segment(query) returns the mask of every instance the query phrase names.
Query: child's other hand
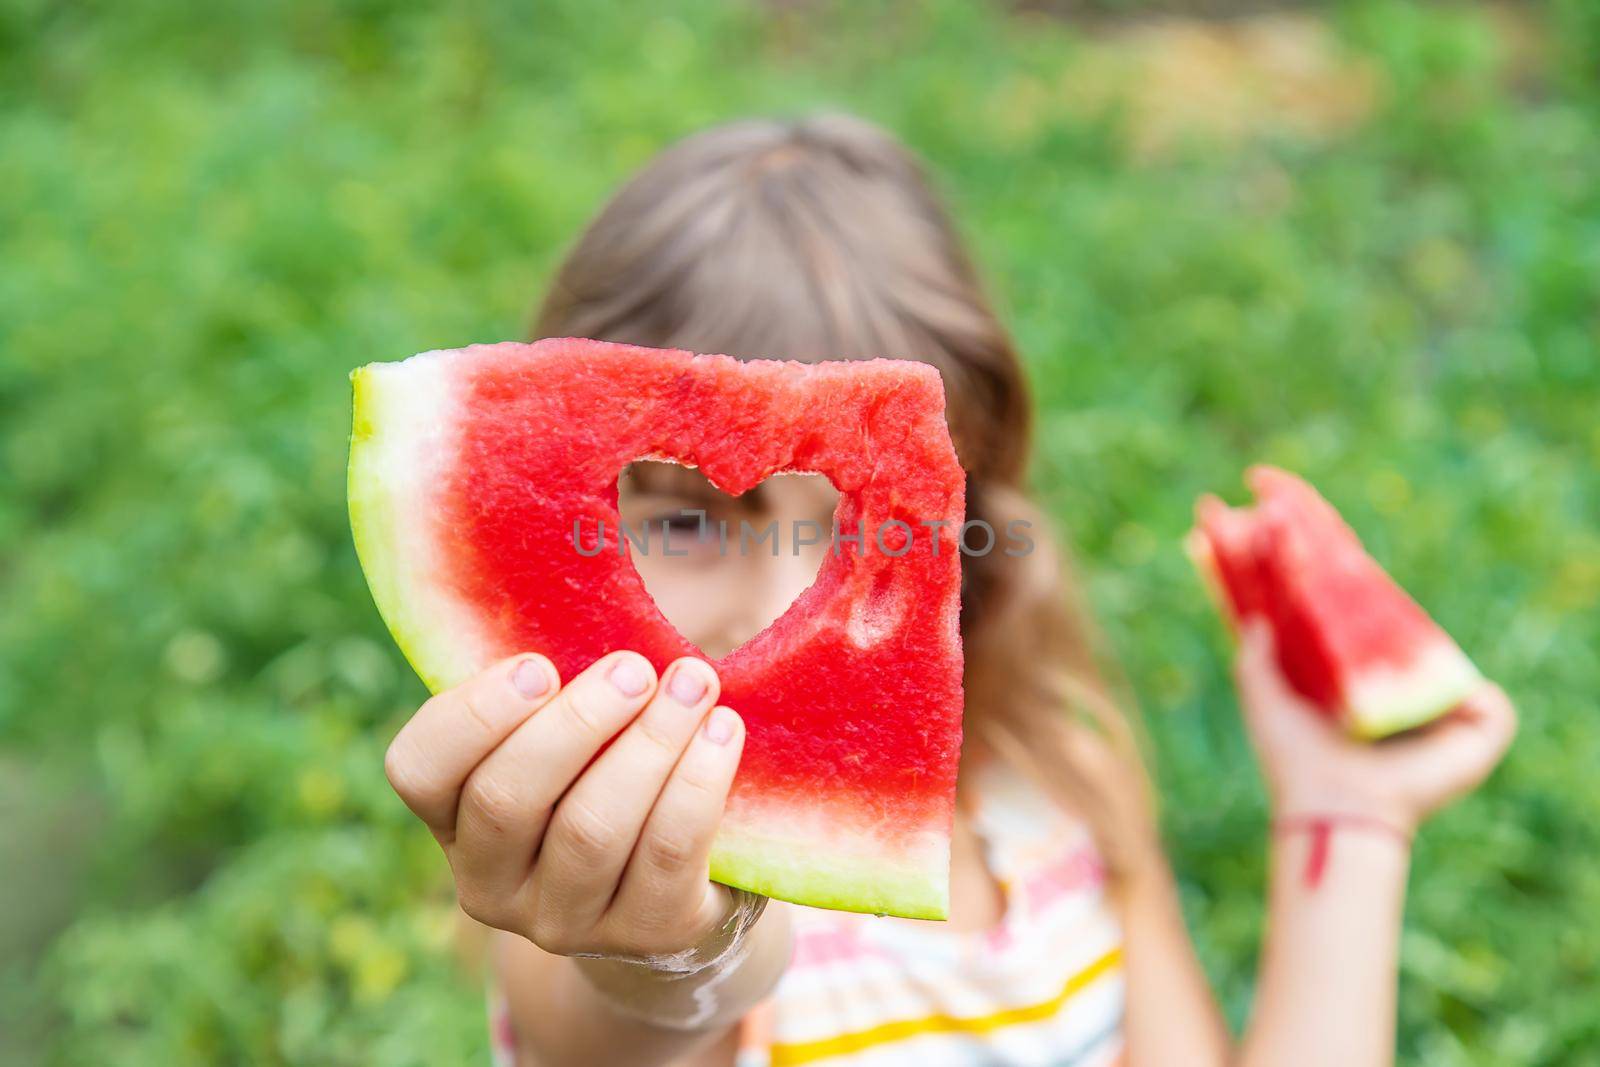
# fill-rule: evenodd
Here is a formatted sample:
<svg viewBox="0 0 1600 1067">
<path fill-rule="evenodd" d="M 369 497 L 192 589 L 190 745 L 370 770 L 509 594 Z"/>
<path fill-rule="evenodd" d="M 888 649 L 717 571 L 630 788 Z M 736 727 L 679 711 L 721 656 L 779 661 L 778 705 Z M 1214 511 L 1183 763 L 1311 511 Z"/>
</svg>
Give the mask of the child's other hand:
<svg viewBox="0 0 1600 1067">
<path fill-rule="evenodd" d="M 1288 687 L 1275 660 L 1271 630 L 1258 621 L 1243 630 L 1235 671 L 1247 726 L 1258 755 L 1276 811 L 1281 815 L 1345 813 L 1376 817 L 1408 833 L 1435 810 L 1475 788 L 1499 762 L 1516 731 L 1516 712 L 1503 691 L 1487 682 L 1451 712 L 1415 731 L 1373 744 L 1349 738 Z"/>
<path fill-rule="evenodd" d="M 708 854 L 743 747 L 743 721 L 729 708 L 716 705 L 720 682 L 710 665 L 689 657 L 672 663 L 659 681 L 647 659 L 630 651 L 606 655 L 563 687 L 551 662 L 538 654 L 514 657 L 427 701 L 395 737 L 384 762 L 389 780 L 406 805 L 426 823 L 448 856 L 462 909 L 479 922 L 521 935 L 552 954 L 647 959 L 695 950 L 721 927 L 730 912 L 730 890 L 708 881 Z"/>
</svg>

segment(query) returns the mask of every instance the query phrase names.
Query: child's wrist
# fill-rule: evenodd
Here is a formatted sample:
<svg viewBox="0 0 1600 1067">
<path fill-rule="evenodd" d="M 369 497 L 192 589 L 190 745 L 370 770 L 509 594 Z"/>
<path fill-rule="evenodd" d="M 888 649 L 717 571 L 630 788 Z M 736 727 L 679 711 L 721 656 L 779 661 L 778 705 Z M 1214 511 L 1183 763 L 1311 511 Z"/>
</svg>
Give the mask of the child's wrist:
<svg viewBox="0 0 1600 1067">
<path fill-rule="evenodd" d="M 1278 837 L 1302 833 L 1359 833 L 1382 838 L 1409 850 L 1414 836 L 1414 830 L 1402 822 L 1379 815 L 1360 811 L 1328 809 L 1300 809 L 1275 815 L 1271 819 L 1271 832 Z"/>
<path fill-rule="evenodd" d="M 742 1014 L 754 999 L 768 991 L 786 967 L 791 946 L 790 927 L 784 912 L 764 915 L 765 899 L 752 894 L 737 894 L 733 912 L 740 912 L 738 895 L 757 902 L 747 926 L 737 935 L 737 944 L 700 947 L 694 955 L 704 957 L 689 967 L 663 966 L 653 960 L 573 957 L 573 962 L 588 983 L 618 1014 L 670 1029 L 693 1030 L 723 1023 L 729 1015 Z M 744 976 L 755 971 L 753 986 Z"/>
<path fill-rule="evenodd" d="M 1378 848 L 1397 855 L 1403 864 L 1409 861 L 1413 832 L 1410 826 L 1381 814 L 1348 808 L 1323 808 L 1301 807 L 1274 815 L 1270 825 L 1274 843 L 1294 841 L 1304 847 L 1303 857 L 1294 861 L 1295 853 L 1282 853 L 1284 860 L 1300 863 L 1300 881 L 1307 889 L 1314 889 L 1320 884 L 1330 866 L 1336 837 L 1345 849 L 1354 844 L 1371 857 L 1370 850 Z"/>
<path fill-rule="evenodd" d="M 1344 821 L 1353 826 L 1364 824 L 1376 831 L 1388 829 L 1408 839 L 1414 836 L 1420 822 L 1418 815 L 1402 804 L 1370 797 L 1354 796 L 1345 791 L 1296 790 L 1275 795 L 1271 807 L 1273 821 L 1302 822 L 1315 817 Z"/>
</svg>

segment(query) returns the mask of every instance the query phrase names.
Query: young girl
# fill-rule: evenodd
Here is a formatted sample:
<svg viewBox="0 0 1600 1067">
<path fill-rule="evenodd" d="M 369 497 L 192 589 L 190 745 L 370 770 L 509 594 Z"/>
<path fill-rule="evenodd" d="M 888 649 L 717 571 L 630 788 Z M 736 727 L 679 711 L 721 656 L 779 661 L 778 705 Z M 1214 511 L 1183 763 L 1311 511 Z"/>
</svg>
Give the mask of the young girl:
<svg viewBox="0 0 1600 1067">
<path fill-rule="evenodd" d="M 965 558 L 962 618 L 968 703 L 951 861 L 952 913 L 945 924 L 831 912 L 761 900 L 707 881 L 707 854 L 743 742 L 737 708 L 721 707 L 712 663 L 685 658 L 657 673 L 642 656 L 620 649 L 566 680 L 534 649 L 426 702 L 393 742 L 386 767 L 395 788 L 444 845 L 465 913 L 496 930 L 497 1044 L 508 1060 L 527 1065 L 1062 1065 L 1367 1067 L 1392 1060 L 1398 939 L 1412 830 L 1431 811 L 1475 786 L 1495 764 L 1515 731 L 1512 706 L 1490 685 L 1430 729 L 1376 746 L 1344 741 L 1284 686 L 1264 632 L 1243 633 L 1237 671 L 1241 702 L 1275 810 L 1266 943 L 1252 1021 L 1239 1041 L 1228 1034 L 1187 937 L 1130 730 L 1091 651 L 1091 632 L 1063 563 L 1022 489 L 1029 450 L 1029 400 L 1015 348 L 982 295 L 970 261 L 914 158 L 886 134 L 857 120 L 832 116 L 793 123 L 744 121 L 699 134 L 662 153 L 601 212 L 558 273 L 534 331 L 757 358 L 926 360 L 942 372 L 972 519 L 1030 521 L 1036 551 Z M 784 545 L 782 552 L 637 554 L 634 562 L 668 619 L 714 659 L 778 616 L 813 579 L 826 546 Z M 792 530 L 799 519 L 830 524 L 836 493 L 820 476 L 780 475 L 743 497 L 727 498 L 692 469 L 641 462 L 620 483 L 623 520 L 700 527 L 700 516 Z"/>
</svg>

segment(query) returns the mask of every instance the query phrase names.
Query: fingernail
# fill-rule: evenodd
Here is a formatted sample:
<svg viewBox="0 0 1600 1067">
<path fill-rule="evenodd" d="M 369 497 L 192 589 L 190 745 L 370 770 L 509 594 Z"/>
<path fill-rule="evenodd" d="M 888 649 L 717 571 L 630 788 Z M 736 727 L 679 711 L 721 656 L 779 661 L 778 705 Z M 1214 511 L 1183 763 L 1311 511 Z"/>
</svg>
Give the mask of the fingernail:
<svg viewBox="0 0 1600 1067">
<path fill-rule="evenodd" d="M 543 695 L 550 690 L 550 678 L 543 665 L 537 659 L 525 659 L 517 665 L 512 676 L 513 685 L 523 697 L 531 700 Z"/>
<path fill-rule="evenodd" d="M 716 707 L 707 718 L 703 728 L 706 738 L 713 743 L 725 746 L 732 738 L 735 731 L 735 713 L 723 707 Z"/>
<path fill-rule="evenodd" d="M 651 685 L 651 674 L 640 661 L 632 656 L 625 656 L 617 661 L 609 671 L 608 678 L 616 689 L 626 697 L 636 697 L 644 693 Z"/>
<path fill-rule="evenodd" d="M 686 706 L 693 706 L 703 698 L 708 688 L 708 683 L 701 668 L 686 664 L 681 664 L 675 670 L 668 686 L 669 693 L 675 701 Z"/>
</svg>

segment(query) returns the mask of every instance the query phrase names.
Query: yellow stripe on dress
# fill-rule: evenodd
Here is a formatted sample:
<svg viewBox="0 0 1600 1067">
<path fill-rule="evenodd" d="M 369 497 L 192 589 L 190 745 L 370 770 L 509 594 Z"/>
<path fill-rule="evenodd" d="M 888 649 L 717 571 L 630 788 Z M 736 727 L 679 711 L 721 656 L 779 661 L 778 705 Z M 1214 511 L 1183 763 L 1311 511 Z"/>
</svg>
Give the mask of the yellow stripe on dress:
<svg viewBox="0 0 1600 1067">
<path fill-rule="evenodd" d="M 981 1034 L 1024 1023 L 1037 1021 L 1053 1016 L 1073 996 L 1121 964 L 1121 948 L 1113 948 L 1070 977 L 1060 991 L 1046 1001 L 972 1017 L 957 1017 L 940 1013 L 921 1018 L 889 1022 L 863 1030 L 811 1041 L 794 1043 L 775 1043 L 771 1048 L 770 1067 L 794 1067 L 929 1033 Z"/>
</svg>

